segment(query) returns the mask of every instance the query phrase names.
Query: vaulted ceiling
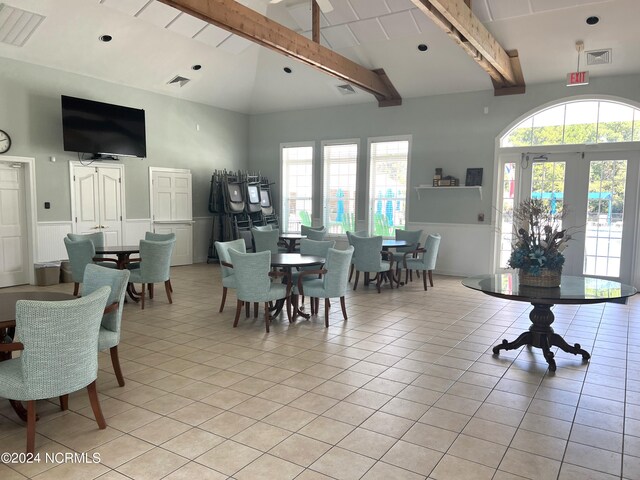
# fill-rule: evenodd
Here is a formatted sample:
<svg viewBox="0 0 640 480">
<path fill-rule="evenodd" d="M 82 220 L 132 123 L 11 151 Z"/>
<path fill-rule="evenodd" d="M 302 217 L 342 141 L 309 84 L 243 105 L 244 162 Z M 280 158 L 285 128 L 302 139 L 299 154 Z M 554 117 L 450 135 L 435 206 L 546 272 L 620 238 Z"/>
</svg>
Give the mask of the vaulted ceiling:
<svg viewBox="0 0 640 480">
<path fill-rule="evenodd" d="M 344 94 L 343 82 L 154 0 L 5 0 L 0 9 L 0 56 L 36 64 L 245 113 L 256 113 L 377 101 L 373 96 L 356 88 L 354 93 Z M 575 43 L 580 40 L 584 42 L 586 52 L 611 49 L 609 64 L 586 65 L 587 54 L 580 54 L 581 69 L 589 69 L 592 78 L 640 72 L 640 56 L 637 52 L 640 36 L 637 21 L 640 16 L 640 0 L 472 0 L 472 10 L 506 50 L 517 49 L 527 85 L 549 81 L 564 82 L 566 73 L 576 69 L 578 58 Z M 370 69 L 383 68 L 404 101 L 412 97 L 493 89 L 490 78 L 474 61 L 409 0 L 329 0 L 333 10 L 321 13 L 321 44 Z M 241 0 L 242 4 L 306 36 L 311 36 L 311 9 L 309 0 L 283 0 L 276 4 L 265 0 Z M 40 15 L 21 25 L 16 25 L 9 6 Z M 589 16 L 599 16 L 600 22 L 592 27 L 585 22 Z M 188 78 L 188 82 L 168 83 L 177 76 Z M 104 43 L 98 39 L 103 35 L 113 36 L 112 42 Z M 419 43 L 429 46 L 425 53 L 418 49 Z M 34 25 L 33 33 L 28 36 L 25 29 Z"/>
</svg>

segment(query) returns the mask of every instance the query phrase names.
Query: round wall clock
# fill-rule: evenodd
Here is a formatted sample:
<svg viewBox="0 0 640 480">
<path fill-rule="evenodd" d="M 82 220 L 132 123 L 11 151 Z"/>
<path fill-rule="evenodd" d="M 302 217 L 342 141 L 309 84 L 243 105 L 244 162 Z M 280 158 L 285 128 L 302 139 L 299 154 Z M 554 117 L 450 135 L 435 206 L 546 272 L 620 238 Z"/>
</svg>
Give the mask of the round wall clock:
<svg viewBox="0 0 640 480">
<path fill-rule="evenodd" d="M 4 131 L 0 129 L 0 154 L 5 153 L 10 149 L 11 145 L 11 139 L 9 135 Z"/>
</svg>

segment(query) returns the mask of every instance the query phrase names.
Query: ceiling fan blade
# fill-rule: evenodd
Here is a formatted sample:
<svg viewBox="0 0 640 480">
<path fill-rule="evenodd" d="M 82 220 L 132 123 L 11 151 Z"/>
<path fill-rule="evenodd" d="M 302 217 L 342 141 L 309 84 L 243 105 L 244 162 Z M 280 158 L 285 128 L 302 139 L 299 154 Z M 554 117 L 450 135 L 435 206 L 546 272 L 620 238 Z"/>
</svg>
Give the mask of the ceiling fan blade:
<svg viewBox="0 0 640 480">
<path fill-rule="evenodd" d="M 323 13 L 327 13 L 332 11 L 333 10 L 333 6 L 330 0 L 316 0 L 316 2 Z"/>
</svg>

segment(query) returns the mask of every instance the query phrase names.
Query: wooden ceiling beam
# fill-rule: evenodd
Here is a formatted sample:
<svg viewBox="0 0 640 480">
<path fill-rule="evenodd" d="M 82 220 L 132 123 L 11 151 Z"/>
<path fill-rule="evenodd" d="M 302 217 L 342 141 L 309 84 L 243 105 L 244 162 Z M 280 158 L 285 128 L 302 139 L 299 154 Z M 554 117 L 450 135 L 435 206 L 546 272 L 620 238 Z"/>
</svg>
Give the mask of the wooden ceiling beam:
<svg viewBox="0 0 640 480">
<path fill-rule="evenodd" d="M 494 86 L 494 94 L 499 95 L 518 93 L 524 93 L 525 85 L 517 51 L 506 52 L 492 35 L 472 12 L 469 0 L 411 0 L 417 7 L 444 31 L 470 55 L 490 76 Z"/>
<path fill-rule="evenodd" d="M 159 0 L 159 1 L 232 33 L 289 57 L 295 59 L 346 82 L 350 83 L 374 95 L 381 106 L 401 105 L 402 100 L 385 75 L 381 75 L 380 70 L 370 70 L 336 53 L 316 42 L 288 28 L 233 0 Z"/>
</svg>

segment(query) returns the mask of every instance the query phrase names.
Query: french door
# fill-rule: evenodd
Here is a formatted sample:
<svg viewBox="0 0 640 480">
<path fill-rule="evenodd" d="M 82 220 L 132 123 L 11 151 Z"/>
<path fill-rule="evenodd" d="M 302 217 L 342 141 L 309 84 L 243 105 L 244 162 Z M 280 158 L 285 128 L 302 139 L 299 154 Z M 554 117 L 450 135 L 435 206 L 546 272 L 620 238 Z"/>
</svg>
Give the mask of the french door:
<svg viewBox="0 0 640 480">
<path fill-rule="evenodd" d="M 506 266 L 512 237 L 512 225 L 509 211 L 523 199 L 527 197 L 541 199 L 553 209 L 564 214 L 562 227 L 567 229 L 572 238 L 564 252 L 566 261 L 562 272 L 569 275 L 605 277 L 625 283 L 634 283 L 634 269 L 636 225 L 638 209 L 638 173 L 640 162 L 640 151 L 616 151 L 612 152 L 550 154 L 538 155 L 501 155 L 502 206 L 500 218 L 501 241 L 499 249 L 500 267 Z"/>
<path fill-rule="evenodd" d="M 116 246 L 122 244 L 122 167 L 117 165 L 87 166 L 71 163 L 73 206 L 73 216 L 75 227 L 75 233 L 94 233 L 101 230 L 104 234 L 106 246 Z"/>
</svg>

